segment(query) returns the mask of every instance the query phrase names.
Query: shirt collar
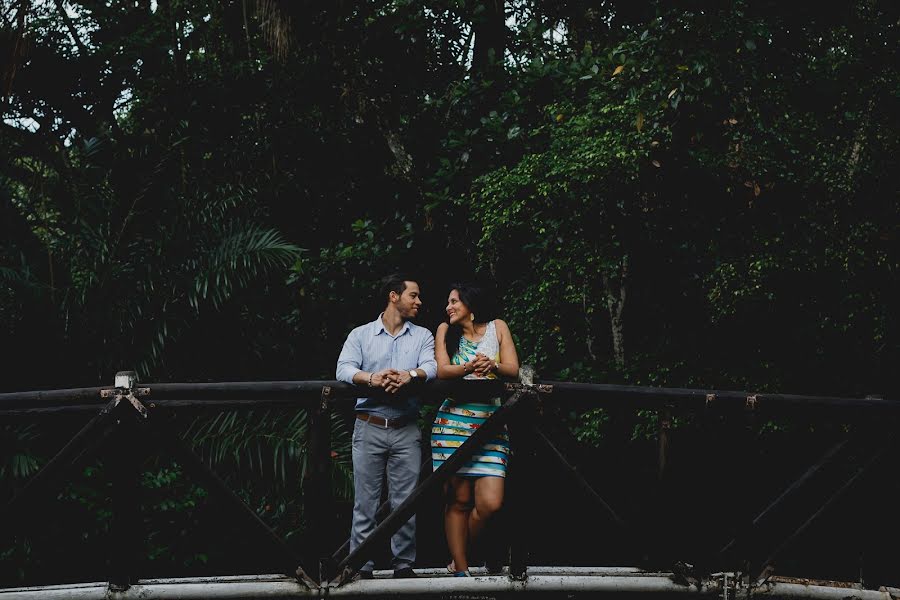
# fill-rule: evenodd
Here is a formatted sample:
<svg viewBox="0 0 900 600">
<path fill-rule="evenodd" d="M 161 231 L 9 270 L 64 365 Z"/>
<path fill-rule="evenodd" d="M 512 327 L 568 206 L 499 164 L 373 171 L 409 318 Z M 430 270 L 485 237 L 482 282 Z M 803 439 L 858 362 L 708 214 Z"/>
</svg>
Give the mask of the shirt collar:
<svg viewBox="0 0 900 600">
<path fill-rule="evenodd" d="M 382 312 L 374 322 L 373 337 L 383 333 L 390 335 L 387 331 L 384 325 L 383 318 L 384 313 Z M 399 337 L 409 331 L 410 331 L 411 325 L 409 321 L 404 321 L 401 329 L 395 337 Z"/>
</svg>

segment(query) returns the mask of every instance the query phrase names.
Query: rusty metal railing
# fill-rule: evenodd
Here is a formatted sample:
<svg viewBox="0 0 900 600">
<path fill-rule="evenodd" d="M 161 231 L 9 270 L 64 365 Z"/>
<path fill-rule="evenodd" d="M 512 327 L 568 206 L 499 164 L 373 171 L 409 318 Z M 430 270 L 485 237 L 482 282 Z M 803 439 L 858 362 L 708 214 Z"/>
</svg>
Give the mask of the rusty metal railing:
<svg viewBox="0 0 900 600">
<path fill-rule="evenodd" d="M 312 587 L 343 585 L 404 522 L 496 432 L 508 425 L 520 473 L 529 471 L 528 463 L 539 453 L 550 459 L 621 533 L 639 556 L 645 547 L 666 544 L 662 537 L 655 537 L 629 523 L 559 449 L 535 417 L 547 403 L 616 410 L 657 410 L 658 474 L 663 481 L 668 461 L 669 432 L 673 417 L 684 414 L 703 414 L 703 418 L 736 417 L 750 426 L 736 429 L 745 432 L 764 419 L 786 415 L 864 424 L 834 445 L 760 510 L 754 510 L 732 540 L 690 563 L 673 561 L 668 566 L 683 582 L 699 581 L 725 566 L 736 566 L 749 583 L 763 585 L 783 551 L 862 478 L 896 451 L 900 401 L 875 397 L 846 398 L 561 382 L 433 381 L 414 389 L 416 397 L 443 398 L 463 393 L 470 399 L 502 396 L 503 404 L 439 469 L 426 476 L 406 501 L 391 511 L 384 505 L 379 512 L 382 521 L 361 545 L 347 555 L 348 543 L 334 552 L 323 544 L 332 500 L 329 480 L 331 411 L 362 394 L 369 396 L 380 393 L 333 381 L 303 381 L 139 384 L 130 372 L 117 374 L 115 386 L 0 394 L 0 416 L 32 418 L 59 413 L 95 413 L 88 423 L 7 503 L 0 519 L 0 536 L 11 537 L 26 524 L 40 494 L 48 492 L 68 471 L 102 451 L 112 458 L 111 590 L 125 591 L 136 581 L 140 534 L 136 510 L 139 491 L 137 456 L 156 448 L 174 453 L 184 467 L 230 507 L 232 514 L 253 529 L 275 569 Z M 310 460 L 303 484 L 305 505 L 311 530 L 300 555 L 257 516 L 176 433 L 170 419 L 181 409 L 198 407 L 225 409 L 276 407 L 307 410 L 309 417 L 307 444 Z M 509 573 L 513 579 L 524 579 L 529 561 L 528 535 L 520 527 L 510 540 Z M 792 507 L 811 485 L 819 495 L 806 511 Z M 780 532 L 774 539 L 770 535 L 776 521 Z M 750 459 L 737 469 L 753 469 Z M 752 440 L 747 437 L 748 457 L 752 455 Z M 525 506 L 513 506 L 526 519 Z"/>
</svg>

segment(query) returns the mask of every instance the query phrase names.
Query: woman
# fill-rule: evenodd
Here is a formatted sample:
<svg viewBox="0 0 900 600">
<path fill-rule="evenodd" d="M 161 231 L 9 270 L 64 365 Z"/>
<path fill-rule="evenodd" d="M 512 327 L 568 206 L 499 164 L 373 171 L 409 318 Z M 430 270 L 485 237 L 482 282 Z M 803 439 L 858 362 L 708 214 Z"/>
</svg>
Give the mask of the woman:
<svg viewBox="0 0 900 600">
<path fill-rule="evenodd" d="M 440 324 L 436 332 L 435 349 L 439 379 L 479 379 L 518 376 L 519 364 L 515 347 L 507 324 L 500 319 L 488 320 L 484 290 L 472 285 L 453 285 L 446 308 L 449 322 Z M 508 435 L 504 432 L 480 449 L 449 481 L 448 504 L 445 513 L 445 529 L 452 560 L 448 568 L 455 576 L 469 576 L 466 549 L 480 534 L 486 522 L 502 505 L 507 458 L 509 454 Z M 440 407 L 432 429 L 432 457 L 435 470 L 500 406 L 499 398 L 478 403 L 448 398 Z"/>
</svg>

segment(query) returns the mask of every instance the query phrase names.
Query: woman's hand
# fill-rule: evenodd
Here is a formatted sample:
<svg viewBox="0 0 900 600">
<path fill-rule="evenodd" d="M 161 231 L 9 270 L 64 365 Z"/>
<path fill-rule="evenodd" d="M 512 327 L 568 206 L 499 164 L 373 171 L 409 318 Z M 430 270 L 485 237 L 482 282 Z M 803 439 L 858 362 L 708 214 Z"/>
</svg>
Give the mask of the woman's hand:
<svg viewBox="0 0 900 600">
<path fill-rule="evenodd" d="M 472 369 L 475 374 L 480 377 L 485 377 L 496 369 L 496 362 L 482 353 L 477 353 L 470 363 Z"/>
</svg>

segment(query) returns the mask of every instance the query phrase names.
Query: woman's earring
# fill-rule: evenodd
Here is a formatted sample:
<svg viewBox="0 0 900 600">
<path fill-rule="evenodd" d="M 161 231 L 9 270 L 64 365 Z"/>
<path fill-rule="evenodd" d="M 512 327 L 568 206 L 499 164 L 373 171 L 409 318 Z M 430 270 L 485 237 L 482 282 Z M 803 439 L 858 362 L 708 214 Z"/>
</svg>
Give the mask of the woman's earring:
<svg viewBox="0 0 900 600">
<path fill-rule="evenodd" d="M 470 320 L 473 321 L 474 321 L 474 313 L 470 313 Z"/>
</svg>

